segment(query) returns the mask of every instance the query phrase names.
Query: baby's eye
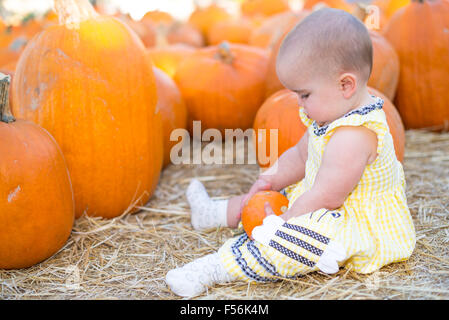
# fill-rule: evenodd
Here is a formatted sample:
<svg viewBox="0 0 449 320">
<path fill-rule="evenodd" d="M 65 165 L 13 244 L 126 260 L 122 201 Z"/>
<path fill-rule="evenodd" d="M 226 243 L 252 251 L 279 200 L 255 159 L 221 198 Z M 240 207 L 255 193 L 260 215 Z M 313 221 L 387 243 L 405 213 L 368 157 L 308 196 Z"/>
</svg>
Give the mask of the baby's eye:
<svg viewBox="0 0 449 320">
<path fill-rule="evenodd" d="M 308 94 L 305 94 L 301 95 L 301 99 L 306 99 L 310 96 L 309 92 Z"/>
</svg>

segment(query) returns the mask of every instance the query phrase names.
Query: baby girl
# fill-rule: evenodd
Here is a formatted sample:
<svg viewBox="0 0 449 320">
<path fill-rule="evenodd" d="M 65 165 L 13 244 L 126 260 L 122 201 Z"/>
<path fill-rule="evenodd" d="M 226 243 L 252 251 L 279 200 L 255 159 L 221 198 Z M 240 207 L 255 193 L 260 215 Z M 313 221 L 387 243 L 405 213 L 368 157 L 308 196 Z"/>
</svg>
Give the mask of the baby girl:
<svg viewBox="0 0 449 320">
<path fill-rule="evenodd" d="M 200 230 L 221 226 L 234 228 L 238 226 L 243 205 L 258 191 L 267 190 L 283 191 L 289 201 L 288 211 L 279 216 L 274 215 L 269 205 L 265 205 L 266 217 L 262 225 L 253 230 L 251 237 L 243 234 L 227 241 L 217 252 L 198 259 L 182 267 L 169 271 L 166 276 L 166 282 L 173 292 L 180 296 L 191 297 L 201 294 L 209 286 L 238 280 L 264 282 L 294 277 L 318 270 L 330 274 L 338 272 L 340 267 L 350 268 L 359 273 L 371 273 L 388 264 L 408 259 L 415 248 L 415 231 L 407 204 L 403 168 L 397 159 L 383 108 L 383 100 L 369 94 L 367 84 L 372 68 L 372 45 L 368 31 L 362 23 L 350 14 L 336 9 L 321 9 L 309 15 L 287 35 L 280 48 L 277 60 L 277 74 L 283 85 L 298 94 L 300 119 L 308 128 L 301 141 L 282 155 L 274 166 L 260 175 L 248 194 L 225 200 L 211 200 L 199 180 L 192 180 L 186 193 L 192 212 L 191 221 L 194 228 Z"/>
</svg>

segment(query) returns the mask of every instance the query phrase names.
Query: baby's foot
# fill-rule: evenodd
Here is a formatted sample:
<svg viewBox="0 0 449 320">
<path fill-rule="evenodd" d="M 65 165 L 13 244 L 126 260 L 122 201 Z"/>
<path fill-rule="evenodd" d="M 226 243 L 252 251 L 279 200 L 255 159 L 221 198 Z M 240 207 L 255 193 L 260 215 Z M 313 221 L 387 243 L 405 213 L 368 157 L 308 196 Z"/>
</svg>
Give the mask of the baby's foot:
<svg viewBox="0 0 449 320">
<path fill-rule="evenodd" d="M 175 294 L 185 297 L 194 297 L 204 292 L 208 286 L 211 286 L 215 284 L 220 284 L 233 281 L 234 277 L 227 273 L 220 261 L 217 253 L 214 253 L 193 261 L 180 268 L 174 269 L 169 271 L 166 276 L 166 283 Z"/>
<path fill-rule="evenodd" d="M 192 225 L 195 230 L 203 230 L 222 226 L 227 228 L 227 210 L 228 200 L 212 200 L 201 182 L 197 179 L 193 179 L 187 189 L 186 196 L 191 208 L 191 221 Z"/>
</svg>

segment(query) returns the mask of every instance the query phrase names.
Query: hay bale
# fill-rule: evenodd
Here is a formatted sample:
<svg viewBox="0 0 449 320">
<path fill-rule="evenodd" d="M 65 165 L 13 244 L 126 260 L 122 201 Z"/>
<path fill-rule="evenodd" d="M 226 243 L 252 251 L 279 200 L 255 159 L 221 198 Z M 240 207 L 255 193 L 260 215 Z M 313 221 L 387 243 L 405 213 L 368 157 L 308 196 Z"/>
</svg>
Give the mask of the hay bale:
<svg viewBox="0 0 449 320">
<path fill-rule="evenodd" d="M 164 171 L 154 197 L 137 214 L 128 214 L 109 220 L 84 216 L 76 221 L 72 234 L 65 246 L 54 256 L 39 264 L 23 270 L 0 271 L 0 299 L 179 299 L 165 286 L 164 277 L 167 272 L 194 259 L 215 251 L 229 238 L 243 231 L 220 228 L 206 232 L 195 232 L 190 225 L 189 208 L 184 193 L 191 178 L 200 177 L 212 197 L 226 198 L 246 192 L 255 180 L 259 171 L 258 165 L 183 165 L 175 166 L 171 165 Z M 328 275 L 316 272 L 294 280 L 283 280 L 277 283 L 251 284 L 240 282 L 211 288 L 197 299 L 441 299 L 449 299 L 449 133 L 439 134 L 415 130 L 406 132 L 406 148 L 404 168 L 406 173 L 408 203 L 414 220 L 417 236 L 417 245 L 414 253 L 408 261 L 387 266 L 370 275 L 362 275 L 343 269 L 335 275 Z"/>
</svg>

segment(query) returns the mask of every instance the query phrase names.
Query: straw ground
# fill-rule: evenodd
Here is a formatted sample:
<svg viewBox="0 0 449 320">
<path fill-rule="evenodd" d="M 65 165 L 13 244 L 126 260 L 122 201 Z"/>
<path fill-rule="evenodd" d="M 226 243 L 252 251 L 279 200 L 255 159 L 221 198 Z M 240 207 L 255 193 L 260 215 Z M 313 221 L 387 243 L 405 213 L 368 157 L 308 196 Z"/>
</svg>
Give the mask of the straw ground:
<svg viewBox="0 0 449 320">
<path fill-rule="evenodd" d="M 195 232 L 190 225 L 189 209 L 184 192 L 190 180 L 195 177 L 203 181 L 211 196 L 218 198 L 226 198 L 246 192 L 256 178 L 259 170 L 258 165 L 225 165 L 221 166 L 171 165 L 163 173 L 158 187 L 151 201 L 136 214 L 126 214 L 111 220 L 83 217 L 76 221 L 72 234 L 65 246 L 54 256 L 39 264 L 23 270 L 0 271 L 0 299 L 179 299 L 165 286 L 164 277 L 169 270 L 216 250 L 230 237 L 243 231 L 223 228 L 204 232 Z M 327 275 L 317 272 L 292 280 L 282 280 L 276 283 L 262 284 L 240 282 L 212 287 L 196 299 L 449 299 L 449 133 L 439 134 L 414 130 L 406 133 L 406 153 L 404 166 L 407 180 L 407 195 L 417 234 L 417 244 L 413 255 L 408 261 L 387 266 L 372 275 L 361 275 L 349 270 L 342 269 L 335 275 Z"/>
</svg>

